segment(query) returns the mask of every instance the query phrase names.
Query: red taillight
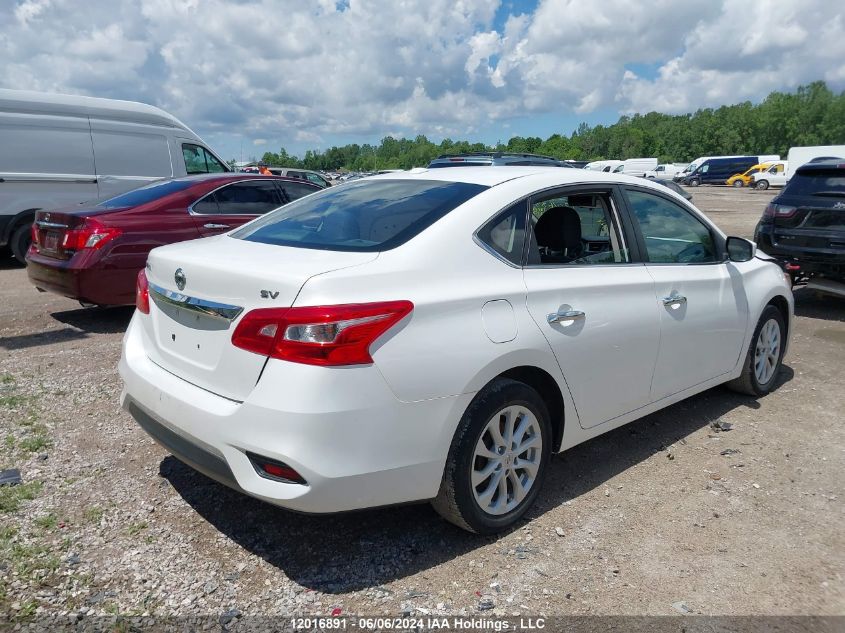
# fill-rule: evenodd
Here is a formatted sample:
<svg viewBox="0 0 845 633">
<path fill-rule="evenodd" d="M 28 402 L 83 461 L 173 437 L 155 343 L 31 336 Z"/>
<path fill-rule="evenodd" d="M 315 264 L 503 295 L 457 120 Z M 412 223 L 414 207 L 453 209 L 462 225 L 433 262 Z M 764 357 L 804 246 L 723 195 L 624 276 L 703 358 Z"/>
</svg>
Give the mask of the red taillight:
<svg viewBox="0 0 845 633">
<path fill-rule="evenodd" d="M 141 312 L 145 314 L 150 314 L 149 291 L 149 285 L 144 269 L 141 269 L 137 275 L 136 292 L 136 308 Z"/>
<path fill-rule="evenodd" d="M 374 362 L 369 351 L 370 347 L 379 337 L 413 310 L 413 304 L 407 300 L 373 303 L 310 307 L 256 309 L 246 314 L 241 320 L 232 336 L 232 345 L 255 353 L 293 362 L 325 366 L 368 364 Z"/>
<path fill-rule="evenodd" d="M 88 248 L 97 250 L 102 247 L 105 243 L 121 234 L 121 230 L 114 227 L 109 227 L 91 218 L 86 218 L 84 224 L 78 228 L 70 228 L 65 231 L 62 239 L 61 246 L 63 250 L 71 250 L 76 251 Z"/>
<path fill-rule="evenodd" d="M 764 220 L 772 220 L 776 217 L 781 218 L 789 218 L 795 215 L 797 208 L 792 206 L 771 203 L 765 209 L 762 218 Z"/>
</svg>

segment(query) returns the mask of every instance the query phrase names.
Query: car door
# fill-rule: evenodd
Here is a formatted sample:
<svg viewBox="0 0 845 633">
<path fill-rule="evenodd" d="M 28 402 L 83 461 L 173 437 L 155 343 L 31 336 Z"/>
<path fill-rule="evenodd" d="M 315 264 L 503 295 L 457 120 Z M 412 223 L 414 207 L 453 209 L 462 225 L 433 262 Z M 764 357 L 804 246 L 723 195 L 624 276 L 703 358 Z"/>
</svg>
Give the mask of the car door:
<svg viewBox="0 0 845 633">
<path fill-rule="evenodd" d="M 554 352 L 574 401 L 582 428 L 592 427 L 649 404 L 651 381 L 659 344 L 659 315 L 654 300 L 654 282 L 642 263 L 638 263 L 629 247 L 633 238 L 632 227 L 620 212 L 619 193 L 613 186 L 567 187 L 531 198 L 528 258 L 524 271 L 528 310 Z"/>
<path fill-rule="evenodd" d="M 204 236 L 219 234 L 229 231 L 259 216 L 284 204 L 280 193 L 272 180 L 251 179 L 228 184 L 208 194 L 194 204 L 191 210 L 200 233 Z"/>
<path fill-rule="evenodd" d="M 740 354 L 749 316 L 748 306 L 740 274 L 724 256 L 725 249 L 722 238 L 690 208 L 660 192 L 627 186 L 625 192 L 629 214 L 634 221 L 640 250 L 647 262 L 645 267 L 654 281 L 655 295 L 653 300 L 660 313 L 660 345 L 651 390 L 652 400 L 656 401 L 730 372 L 736 365 Z"/>
</svg>

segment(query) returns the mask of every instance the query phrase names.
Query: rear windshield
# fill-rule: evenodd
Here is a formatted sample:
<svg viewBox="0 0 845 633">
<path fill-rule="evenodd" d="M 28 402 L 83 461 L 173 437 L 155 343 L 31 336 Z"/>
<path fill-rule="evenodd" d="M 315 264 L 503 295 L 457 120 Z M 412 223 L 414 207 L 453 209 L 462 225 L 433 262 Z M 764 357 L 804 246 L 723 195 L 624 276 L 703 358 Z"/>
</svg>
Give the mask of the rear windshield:
<svg viewBox="0 0 845 633">
<path fill-rule="evenodd" d="M 790 179 L 787 190 L 783 193 L 791 195 L 803 196 L 828 194 L 833 195 L 840 194 L 845 198 L 845 169 L 833 169 L 829 170 L 814 170 L 807 172 L 798 172 Z"/>
<path fill-rule="evenodd" d="M 357 181 L 329 188 L 291 203 L 249 224 L 230 235 L 236 238 L 268 244 L 330 250 L 372 252 L 392 249 L 402 244 L 463 203 L 488 187 L 475 184 L 434 181 L 385 179 Z"/>
<path fill-rule="evenodd" d="M 169 181 L 157 182 L 128 192 L 99 203 L 97 206 L 107 208 L 115 208 L 141 205 L 158 199 L 166 195 L 186 189 L 193 184 L 191 181 L 170 180 Z"/>
</svg>

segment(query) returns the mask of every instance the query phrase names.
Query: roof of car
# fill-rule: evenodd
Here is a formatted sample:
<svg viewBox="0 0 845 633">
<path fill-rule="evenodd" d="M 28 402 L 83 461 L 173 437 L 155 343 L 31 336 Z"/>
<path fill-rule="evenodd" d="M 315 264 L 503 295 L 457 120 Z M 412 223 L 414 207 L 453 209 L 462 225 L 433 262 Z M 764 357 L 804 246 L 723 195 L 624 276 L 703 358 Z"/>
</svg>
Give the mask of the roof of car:
<svg viewBox="0 0 845 633">
<path fill-rule="evenodd" d="M 623 182 L 648 186 L 649 182 L 642 178 L 581 169 L 563 169 L 553 166 L 499 166 L 495 168 L 482 167 L 417 168 L 409 171 L 372 176 L 368 179 L 397 179 L 440 180 L 448 182 L 460 182 L 477 184 L 492 187 L 514 179 L 538 175 L 554 175 L 555 179 L 562 184 L 575 184 L 583 182 Z"/>
</svg>

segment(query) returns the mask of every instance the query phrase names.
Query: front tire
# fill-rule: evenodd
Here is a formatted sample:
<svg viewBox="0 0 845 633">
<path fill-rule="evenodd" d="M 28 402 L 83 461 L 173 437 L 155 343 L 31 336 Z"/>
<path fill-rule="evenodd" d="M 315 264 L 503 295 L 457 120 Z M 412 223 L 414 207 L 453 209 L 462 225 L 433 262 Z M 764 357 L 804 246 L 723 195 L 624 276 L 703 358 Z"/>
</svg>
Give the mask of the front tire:
<svg viewBox="0 0 845 633">
<path fill-rule="evenodd" d="M 689 181 L 689 186 L 696 187 L 697 187 L 701 184 L 699 179 L 693 179 Z"/>
<path fill-rule="evenodd" d="M 552 436 L 548 410 L 540 395 L 526 384 L 509 379 L 497 379 L 478 394 L 462 417 L 450 448 L 439 492 L 431 505 L 443 518 L 468 531 L 481 534 L 491 534 L 511 528 L 534 502 L 539 493 L 551 453 Z"/>
<path fill-rule="evenodd" d="M 786 328 L 784 318 L 780 310 L 769 304 L 764 310 L 756 327 L 746 354 L 742 372 L 739 377 L 727 383 L 728 387 L 737 392 L 757 397 L 763 396 L 769 393 L 774 389 L 781 369 L 785 343 Z"/>
<path fill-rule="evenodd" d="M 769 187 L 769 182 L 765 180 L 760 180 L 756 183 L 755 188 L 758 190 L 767 190 Z"/>
</svg>

